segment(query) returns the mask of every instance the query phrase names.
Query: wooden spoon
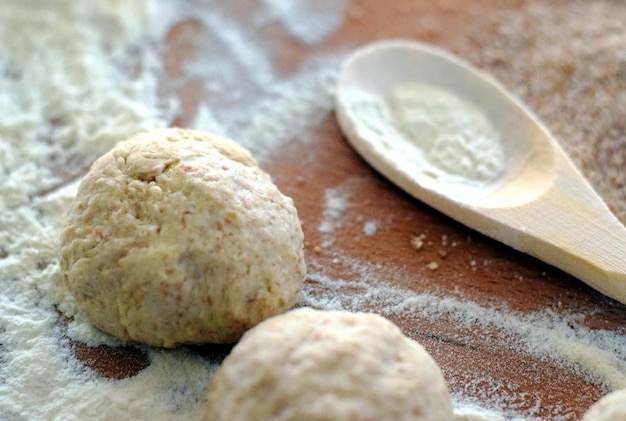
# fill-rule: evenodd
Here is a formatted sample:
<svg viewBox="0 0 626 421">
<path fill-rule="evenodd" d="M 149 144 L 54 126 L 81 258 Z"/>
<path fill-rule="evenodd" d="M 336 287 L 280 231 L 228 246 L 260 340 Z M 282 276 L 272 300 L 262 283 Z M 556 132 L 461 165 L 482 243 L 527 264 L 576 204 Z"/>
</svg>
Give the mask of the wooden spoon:
<svg viewBox="0 0 626 421">
<path fill-rule="evenodd" d="M 378 42 L 361 48 L 346 59 L 339 74 L 336 101 L 336 111 L 340 127 L 351 144 L 373 167 L 411 195 L 464 224 L 507 245 L 536 257 L 569 273 L 606 295 L 626 304 L 626 228 L 620 223 L 586 181 L 547 130 L 527 108 L 490 77 L 442 50 L 416 41 L 392 40 Z M 453 130 L 464 131 L 466 126 L 487 125 L 494 131 L 491 143 L 483 141 L 479 146 L 450 143 L 453 163 L 433 157 L 429 143 L 410 137 L 430 136 L 419 131 L 423 126 L 411 127 L 413 115 L 420 113 L 419 104 L 426 104 L 426 115 L 442 121 L 463 117 L 451 123 L 428 128 L 435 136 L 454 137 Z M 500 167 L 482 174 L 475 172 L 481 164 L 465 160 L 465 153 L 477 157 L 497 158 Z M 441 116 L 429 103 L 446 98 L 453 115 Z M 403 103 L 398 98 L 412 89 L 424 95 L 418 101 L 411 97 Z"/>
</svg>

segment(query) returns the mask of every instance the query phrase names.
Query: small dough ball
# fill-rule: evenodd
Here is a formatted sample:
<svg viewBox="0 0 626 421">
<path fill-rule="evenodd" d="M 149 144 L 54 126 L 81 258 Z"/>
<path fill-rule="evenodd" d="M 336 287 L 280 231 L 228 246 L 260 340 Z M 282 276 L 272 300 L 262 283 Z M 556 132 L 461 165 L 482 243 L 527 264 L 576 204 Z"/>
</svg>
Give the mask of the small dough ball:
<svg viewBox="0 0 626 421">
<path fill-rule="evenodd" d="M 279 192 L 267 174 L 260 169 L 248 151 L 231 141 L 195 131 L 178 129 L 161 129 L 141 134 L 119 144 L 95 162 L 80 184 L 62 239 L 60 262 L 66 284 L 81 311 L 99 328 L 125 341 L 134 341 L 156 346 L 173 347 L 182 344 L 236 342 L 245 331 L 268 317 L 284 312 L 294 305 L 302 286 L 306 270 L 303 254 L 303 234 L 293 201 Z"/>
<path fill-rule="evenodd" d="M 246 333 L 211 379 L 204 420 L 223 421 L 274 420 L 323 421 L 450 420 L 454 418 L 448 390 L 439 367 L 422 346 L 403 335 L 399 328 L 382 317 L 373 314 L 305 309 L 296 310 L 268 319 Z"/>
<path fill-rule="evenodd" d="M 581 421 L 611 421 L 626 420 L 626 389 L 622 389 L 608 394 L 603 397 L 590 407 L 584 415 Z"/>
</svg>

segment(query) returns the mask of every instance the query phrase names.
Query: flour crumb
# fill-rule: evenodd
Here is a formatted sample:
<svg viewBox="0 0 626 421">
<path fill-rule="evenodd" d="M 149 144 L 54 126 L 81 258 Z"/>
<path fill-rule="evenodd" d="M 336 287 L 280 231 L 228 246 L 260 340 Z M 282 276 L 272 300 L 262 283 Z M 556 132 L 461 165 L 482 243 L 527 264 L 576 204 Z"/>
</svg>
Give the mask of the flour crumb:
<svg viewBox="0 0 626 421">
<path fill-rule="evenodd" d="M 424 245 L 424 240 L 426 239 L 426 235 L 425 234 L 421 234 L 418 236 L 412 236 L 410 240 L 410 244 L 412 248 L 418 251 L 421 250 Z"/>
<path fill-rule="evenodd" d="M 439 264 L 437 262 L 433 261 L 426 265 L 426 267 L 432 271 L 433 271 L 439 268 Z"/>
<path fill-rule="evenodd" d="M 376 220 L 369 220 L 364 223 L 363 227 L 363 231 L 366 236 L 373 236 L 377 231 L 379 227 L 379 222 Z"/>
<path fill-rule="evenodd" d="M 324 208 L 322 214 L 322 219 L 319 224 L 317 230 L 324 235 L 324 240 L 322 243 L 321 247 L 328 247 L 332 245 L 334 241 L 334 236 L 335 230 L 341 226 L 341 219 L 345 211 L 349 205 L 349 200 L 350 193 L 348 189 L 339 187 L 326 189 L 324 193 Z"/>
</svg>

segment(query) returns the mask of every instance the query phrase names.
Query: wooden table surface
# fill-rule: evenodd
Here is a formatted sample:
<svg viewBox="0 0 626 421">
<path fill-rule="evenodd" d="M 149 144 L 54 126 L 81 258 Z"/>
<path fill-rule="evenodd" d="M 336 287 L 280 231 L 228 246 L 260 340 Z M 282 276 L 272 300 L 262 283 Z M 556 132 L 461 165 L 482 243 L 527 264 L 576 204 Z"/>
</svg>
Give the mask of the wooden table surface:
<svg viewBox="0 0 626 421">
<path fill-rule="evenodd" d="M 565 273 L 471 231 L 399 190 L 362 160 L 345 141 L 331 112 L 320 122 L 306 131 L 307 143 L 294 139 L 262 163 L 281 190 L 294 199 L 304 228 L 309 275 L 305 287 L 305 303 L 321 305 L 335 297 L 339 305 L 354 310 L 377 311 L 397 323 L 407 335 L 423 344 L 441 366 L 453 394 L 479 402 L 495 394 L 518 413 L 549 419 L 561 416 L 575 419 L 608 390 L 605 385 L 556 360 L 536 355 L 519 345 L 520 339 L 491 323 L 460 322 L 455 310 L 471 311 L 461 303 L 474 303 L 479 314 L 498 316 L 551 315 L 557 324 L 571 323 L 572 329 L 622 331 L 626 323 L 626 307 L 606 298 Z M 323 51 L 346 51 L 372 40 L 395 37 L 414 38 L 440 45 L 470 60 L 481 52 L 480 40 L 495 29 L 494 12 L 520 9 L 538 1 L 504 0 L 392 1 L 354 0 L 341 27 L 324 42 L 309 47 L 292 38 L 275 36 L 277 44 L 274 65 L 288 75 L 309 55 Z M 105 376 L 118 378 L 133 375 L 149 363 L 141 351 L 131 347 L 117 349 L 105 347 L 91 348 L 75 343 L 76 356 Z M 201 24 L 190 19 L 170 29 L 164 54 L 167 73 L 173 78 L 183 71 L 185 60 L 195 54 L 192 34 L 201 32 Z M 172 125 L 189 126 L 204 95 L 199 82 L 191 81 L 177 88 L 182 110 Z M 325 217 L 327 192 L 345 195 L 345 206 L 334 215 L 336 224 L 331 232 L 320 232 L 319 225 Z M 199 349 L 210 358 L 227 354 L 229 346 L 207 346 Z M 423 299 L 425 304 L 402 302 L 403 291 L 408 298 Z M 454 300 L 449 310 L 444 306 L 446 297 Z M 365 223 L 372 222 L 372 232 L 364 230 Z M 242 15 L 248 1 L 239 1 Z M 440 307 L 422 309 L 420 305 Z"/>
</svg>

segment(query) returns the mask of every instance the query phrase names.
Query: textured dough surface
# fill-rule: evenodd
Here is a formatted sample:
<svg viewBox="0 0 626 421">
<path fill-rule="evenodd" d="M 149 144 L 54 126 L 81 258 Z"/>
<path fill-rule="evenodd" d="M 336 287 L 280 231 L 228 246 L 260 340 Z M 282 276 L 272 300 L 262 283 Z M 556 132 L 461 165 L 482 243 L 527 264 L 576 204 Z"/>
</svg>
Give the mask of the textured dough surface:
<svg viewBox="0 0 626 421">
<path fill-rule="evenodd" d="M 615 421 L 626 420 L 626 389 L 622 389 L 610 393 L 604 396 L 593 405 L 589 409 L 583 416 L 582 421 Z"/>
<path fill-rule="evenodd" d="M 304 308 L 268 319 L 246 333 L 212 378 L 209 388 L 205 420 L 218 421 L 270 420 L 329 421 L 443 420 L 448 421 L 454 419 L 448 390 L 439 367 L 422 346 L 408 338 L 392 323 L 377 315 L 336 311 L 321 311 Z"/>
<path fill-rule="evenodd" d="M 62 236 L 61 263 L 65 282 L 81 310 L 99 328 L 126 341 L 135 341 L 157 346 L 172 347 L 185 343 L 225 343 L 237 341 L 245 331 L 266 318 L 284 312 L 296 303 L 306 270 L 303 255 L 303 235 L 296 210 L 291 199 L 280 193 L 267 174 L 260 169 L 248 151 L 231 141 L 200 132 L 178 129 L 163 129 L 139 135 L 118 145 L 96 161 L 81 183 Z"/>
</svg>

